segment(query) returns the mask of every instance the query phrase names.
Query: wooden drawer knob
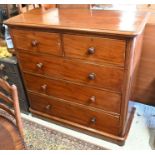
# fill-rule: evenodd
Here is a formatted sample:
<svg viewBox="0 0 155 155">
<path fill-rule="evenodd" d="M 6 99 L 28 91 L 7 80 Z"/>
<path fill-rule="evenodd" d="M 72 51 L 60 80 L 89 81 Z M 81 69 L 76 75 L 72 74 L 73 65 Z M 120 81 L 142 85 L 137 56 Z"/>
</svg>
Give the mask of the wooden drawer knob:
<svg viewBox="0 0 155 155">
<path fill-rule="evenodd" d="M 149 7 L 151 7 L 151 4 L 146 5 Z"/>
<path fill-rule="evenodd" d="M 40 63 L 36 64 L 37 67 L 41 69 L 43 67 L 43 63 Z"/>
<path fill-rule="evenodd" d="M 90 80 L 94 80 L 96 78 L 96 74 L 94 73 L 90 73 L 88 76 L 89 81 Z"/>
<path fill-rule="evenodd" d="M 47 85 L 45 84 L 41 86 L 41 89 L 44 91 L 48 90 L 47 89 Z"/>
<path fill-rule="evenodd" d="M 92 117 L 90 121 L 91 123 L 95 124 L 96 122 L 96 118 L 94 117 Z"/>
<path fill-rule="evenodd" d="M 31 45 L 33 46 L 31 47 L 35 47 L 38 46 L 39 42 L 36 40 L 32 40 Z"/>
<path fill-rule="evenodd" d="M 5 66 L 4 64 L 0 64 L 0 70 L 3 70 Z"/>
<path fill-rule="evenodd" d="M 94 47 L 90 47 L 89 49 L 88 47 L 88 54 L 94 54 L 95 52 L 95 48 Z"/>
<path fill-rule="evenodd" d="M 10 78 L 6 75 L 1 78 L 4 79 L 6 81 Z"/>
<path fill-rule="evenodd" d="M 95 103 L 96 99 L 96 97 L 95 96 L 91 96 L 90 98 L 90 102 Z"/>
<path fill-rule="evenodd" d="M 46 105 L 45 109 L 46 107 L 46 110 L 50 110 L 51 109 L 51 105 Z"/>
</svg>

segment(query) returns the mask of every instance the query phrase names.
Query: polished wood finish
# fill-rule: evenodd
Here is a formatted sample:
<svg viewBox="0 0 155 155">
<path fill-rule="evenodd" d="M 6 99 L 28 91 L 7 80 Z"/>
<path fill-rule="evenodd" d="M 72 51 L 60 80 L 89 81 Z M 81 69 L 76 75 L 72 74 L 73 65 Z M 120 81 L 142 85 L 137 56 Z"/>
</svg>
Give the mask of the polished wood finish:
<svg viewBox="0 0 155 155">
<path fill-rule="evenodd" d="M 138 11 L 149 12 L 155 12 L 155 4 L 140 4 L 138 5 L 137 3 L 136 8 Z"/>
<path fill-rule="evenodd" d="M 26 72 L 29 72 L 43 75 L 54 78 L 60 78 L 62 79 L 89 85 L 94 87 L 98 87 L 113 90 L 111 91 L 121 92 L 124 73 L 124 70 L 121 68 L 119 68 L 107 65 L 102 65 L 102 66 L 85 62 L 79 61 L 74 61 L 70 59 L 63 59 L 60 57 L 51 57 L 44 55 L 40 55 L 38 58 L 38 55 L 32 54 L 30 56 L 30 54 L 19 51 L 19 55 L 21 63 L 22 70 Z M 42 63 L 44 65 L 41 68 L 37 66 L 38 63 Z M 30 61 L 32 57 L 33 55 L 33 59 Z M 88 69 L 86 71 L 85 67 L 86 68 Z"/>
<path fill-rule="evenodd" d="M 143 13 L 134 13 L 132 18 L 127 22 L 128 16 L 128 12 L 116 11 L 97 11 L 85 9 L 50 9 L 48 12 L 37 9 L 21 15 L 4 22 L 10 27 L 13 40 L 15 43 L 14 35 L 14 31 L 21 30 L 29 34 L 33 31 L 38 32 L 52 34 L 54 33 L 60 36 L 60 45 L 62 54 L 57 55 L 49 52 L 49 53 L 33 51 L 30 49 L 21 49 L 15 44 L 17 55 L 24 80 L 28 93 L 31 105 L 30 109 L 33 114 L 37 114 L 75 127 L 113 139 L 122 144 L 126 140 L 132 120 L 134 109 L 132 105 L 130 106 L 129 102 L 133 94 L 132 89 L 134 85 L 134 78 L 136 74 L 136 70 L 139 60 L 140 52 L 140 47 L 142 40 L 142 34 L 147 18 L 147 14 Z M 37 41 L 32 44 L 36 45 Z M 85 55 L 87 53 L 90 58 Z"/>
<path fill-rule="evenodd" d="M 155 59 L 155 51 L 154 53 L 155 46 L 154 42 L 155 36 L 155 25 L 147 24 L 145 30 L 144 35 L 144 39 L 142 51 L 142 55 L 140 64 L 139 69 L 137 76 L 137 80 L 135 88 L 134 100 L 140 102 L 151 105 L 155 105 L 155 86 L 154 79 L 155 75 L 154 71 Z"/>
<path fill-rule="evenodd" d="M 67 8 L 74 9 L 89 9 L 90 7 L 90 5 L 88 4 L 57 4 L 57 7 L 61 9 L 64 8 L 69 9 Z"/>
<path fill-rule="evenodd" d="M 67 126 L 74 128 L 72 129 L 74 130 L 78 128 L 79 130 L 80 131 L 85 132 L 87 135 L 88 133 L 94 136 L 98 135 L 99 138 L 103 138 L 104 140 L 112 142 L 117 144 L 121 146 L 123 146 L 125 144 L 125 140 L 126 140 L 132 123 L 134 117 L 135 111 L 136 109 L 134 108 L 132 109 L 131 116 L 127 124 L 126 128 L 126 132 L 124 136 L 117 136 L 113 134 L 111 134 L 107 132 L 96 130 L 79 124 L 72 122 L 56 117 L 55 117 L 51 115 L 49 115 L 45 113 L 40 112 L 36 110 L 34 110 L 30 108 L 30 111 L 34 114 L 40 116 L 40 118 L 44 118 L 43 119 L 47 118 L 53 120 L 54 122 L 59 124 L 60 126 L 60 122 L 62 125 L 62 123 L 66 125 Z"/>
<path fill-rule="evenodd" d="M 66 102 L 61 100 L 57 100 L 52 98 L 49 98 L 44 96 L 32 94 L 29 93 L 29 96 L 32 110 L 33 109 L 49 115 L 63 119 L 83 125 L 87 127 L 95 129 L 95 130 L 104 131 L 111 133 L 115 135 L 118 135 L 119 121 L 119 117 L 110 115 L 103 112 L 104 111 L 96 110 L 96 112 L 93 108 L 89 108 L 89 109 L 84 106 L 70 103 L 71 102 Z M 109 130 L 110 127 L 110 132 Z"/>
<path fill-rule="evenodd" d="M 142 47 L 142 54 L 140 60 L 140 64 L 138 70 L 136 83 L 135 87 L 135 91 L 133 96 L 133 100 L 139 102 L 146 104 L 155 106 L 155 87 L 154 80 L 155 76 L 154 72 L 155 58 L 155 54 L 154 52 L 155 46 L 154 42 L 155 38 L 155 5 L 153 4 L 145 4 L 141 5 L 137 5 L 137 10 L 143 12 L 149 12 L 150 14 L 149 18 L 145 27 L 143 44 Z"/>
<path fill-rule="evenodd" d="M 8 20 L 4 22 L 6 24 L 10 26 L 19 26 L 35 28 L 44 28 L 56 30 L 71 30 L 83 32 L 87 33 L 104 34 L 112 35 L 134 36 L 140 34 L 143 29 L 144 28 L 147 17 L 146 13 L 136 13 L 130 14 L 130 12 L 120 11 L 110 11 L 106 10 L 102 11 L 98 10 L 80 9 L 50 9 L 50 11 L 44 11 L 41 9 L 34 9 L 24 14 L 11 18 Z M 132 18 L 128 18 L 128 17 L 132 15 Z M 128 19 L 128 21 L 126 24 L 126 19 Z"/>
<path fill-rule="evenodd" d="M 106 111 L 115 113 L 120 114 L 120 110 L 121 96 L 122 95 L 114 93 L 105 91 L 99 89 L 95 89 L 90 87 L 69 82 L 66 81 L 49 79 L 47 78 L 24 73 L 25 83 L 28 90 L 32 92 L 36 92 L 41 94 L 45 94 L 48 96 L 52 96 L 73 102 L 74 102 L 85 105 L 89 107 L 89 106 L 105 110 Z M 33 82 L 34 80 L 35 82 L 35 83 Z M 44 90 L 43 88 L 44 86 Z"/>
<path fill-rule="evenodd" d="M 23 141 L 22 140 L 21 135 L 20 137 L 19 132 L 14 124 L 10 121 L 2 116 L 0 116 L 0 141 L 1 139 L 0 144 L 0 150 L 21 150 L 25 149 L 25 146 Z"/>
<path fill-rule="evenodd" d="M 57 4 L 39 4 L 42 6 L 40 7 L 46 10 L 53 8 L 56 8 L 57 6 Z"/>
<path fill-rule="evenodd" d="M 88 61 L 104 63 L 104 61 L 110 63 L 116 64 L 122 66 L 124 66 L 125 58 L 125 52 L 126 44 L 125 40 L 122 40 L 105 38 L 90 36 L 85 36 L 69 35 L 65 34 L 63 37 L 64 45 L 65 56 L 68 57 L 73 58 L 77 58 Z M 72 43 L 72 44 L 69 43 L 73 42 Z"/>
<path fill-rule="evenodd" d="M 56 33 L 43 32 L 37 31 L 25 31 L 21 30 L 17 29 L 19 30 L 15 30 L 12 32 L 14 37 L 14 43 L 16 47 L 16 48 L 26 50 L 31 52 L 32 54 L 33 52 L 40 53 L 44 53 L 58 55 L 62 55 L 60 44 L 60 35 Z"/>
<path fill-rule="evenodd" d="M 9 96 L 4 94 L 3 92 L 0 93 L 0 97 L 4 103 L 0 103 L 0 110 L 1 108 L 4 112 L 5 113 L 9 114 L 15 119 L 16 125 L 13 123 L 11 118 L 10 117 L 10 121 L 8 117 L 0 116 L 0 127 L 1 131 L 0 138 L 1 140 L 0 145 L 0 149 L 23 149 L 25 148 L 23 139 L 24 137 L 23 128 L 20 114 L 19 103 L 18 98 L 17 89 L 15 85 L 10 86 L 5 80 L 1 79 L 0 80 L 0 87 L 3 91 L 5 90 Z M 12 104 L 13 108 L 14 108 L 14 112 L 6 105 L 8 104 Z M 2 141 L 3 138 L 4 140 L 6 137 L 6 140 Z M 5 134 L 5 138 L 4 137 Z"/>
</svg>

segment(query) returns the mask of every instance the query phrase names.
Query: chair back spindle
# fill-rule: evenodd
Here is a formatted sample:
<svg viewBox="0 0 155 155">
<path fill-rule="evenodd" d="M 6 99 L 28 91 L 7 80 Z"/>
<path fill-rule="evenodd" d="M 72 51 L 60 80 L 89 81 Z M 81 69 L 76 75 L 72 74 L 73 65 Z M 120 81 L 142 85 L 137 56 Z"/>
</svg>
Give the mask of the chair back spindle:
<svg viewBox="0 0 155 155">
<path fill-rule="evenodd" d="M 1 90 L 4 90 L 0 92 L 0 99 L 4 102 L 0 103 L 0 109 L 1 109 L 13 117 L 14 117 L 15 121 L 16 121 L 16 125 L 22 138 L 24 138 L 23 127 L 21 119 L 21 117 L 19 105 L 18 95 L 17 88 L 15 85 L 9 85 L 8 82 L 0 78 L 0 86 Z M 9 108 L 8 104 L 11 104 L 13 108 L 13 110 L 10 108 Z M 6 93 L 3 92 L 5 91 Z M 8 95 L 5 94 L 7 93 Z"/>
</svg>

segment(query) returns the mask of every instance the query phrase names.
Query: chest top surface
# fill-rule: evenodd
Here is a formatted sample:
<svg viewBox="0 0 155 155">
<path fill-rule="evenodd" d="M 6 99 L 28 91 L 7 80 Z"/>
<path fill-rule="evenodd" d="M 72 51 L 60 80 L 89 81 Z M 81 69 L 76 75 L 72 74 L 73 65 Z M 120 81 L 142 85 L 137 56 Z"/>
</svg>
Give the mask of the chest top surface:
<svg viewBox="0 0 155 155">
<path fill-rule="evenodd" d="M 124 11 L 101 10 L 77 9 L 50 9 L 46 11 L 44 11 L 41 9 L 35 9 L 30 11 L 11 18 L 4 22 L 8 25 L 11 26 L 24 26 L 29 27 L 48 28 L 66 30 L 75 30 L 79 31 L 96 32 L 100 33 L 117 34 L 122 35 L 133 36 L 138 34 L 142 32 L 146 22 L 149 15 L 148 13 Z"/>
</svg>

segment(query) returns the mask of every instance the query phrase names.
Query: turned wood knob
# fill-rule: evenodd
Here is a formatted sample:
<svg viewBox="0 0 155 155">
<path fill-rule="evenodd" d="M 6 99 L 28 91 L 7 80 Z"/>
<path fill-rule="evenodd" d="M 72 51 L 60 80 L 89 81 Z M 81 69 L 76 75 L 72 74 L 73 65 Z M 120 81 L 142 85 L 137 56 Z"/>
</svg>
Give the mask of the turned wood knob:
<svg viewBox="0 0 155 155">
<path fill-rule="evenodd" d="M 5 66 L 4 64 L 0 64 L 0 70 L 3 70 Z"/>
<path fill-rule="evenodd" d="M 41 89 L 44 91 L 48 90 L 47 89 L 47 85 L 45 84 L 41 86 Z"/>
<path fill-rule="evenodd" d="M 96 78 L 96 74 L 94 73 L 90 73 L 88 76 L 89 81 L 90 80 L 94 80 Z"/>
<path fill-rule="evenodd" d="M 88 47 L 88 54 L 94 54 L 95 52 L 95 48 L 94 47 L 90 47 L 89 49 Z"/>
<path fill-rule="evenodd" d="M 149 7 L 151 7 L 151 4 L 146 5 Z"/>
<path fill-rule="evenodd" d="M 51 105 L 46 105 L 45 109 L 46 108 L 48 110 L 52 109 L 51 108 Z"/>
<path fill-rule="evenodd" d="M 95 96 L 91 96 L 90 98 L 90 102 L 95 103 L 96 99 L 96 97 Z"/>
<path fill-rule="evenodd" d="M 94 117 L 92 118 L 91 118 L 90 122 L 94 124 L 96 123 L 96 118 Z"/>
<path fill-rule="evenodd" d="M 43 63 L 39 63 L 35 65 L 39 68 L 42 68 L 43 67 Z"/>
<path fill-rule="evenodd" d="M 32 40 L 31 44 L 34 48 L 35 47 L 40 43 L 36 40 Z"/>
<path fill-rule="evenodd" d="M 9 77 L 5 75 L 5 76 L 2 77 L 5 81 L 9 79 Z"/>
</svg>

